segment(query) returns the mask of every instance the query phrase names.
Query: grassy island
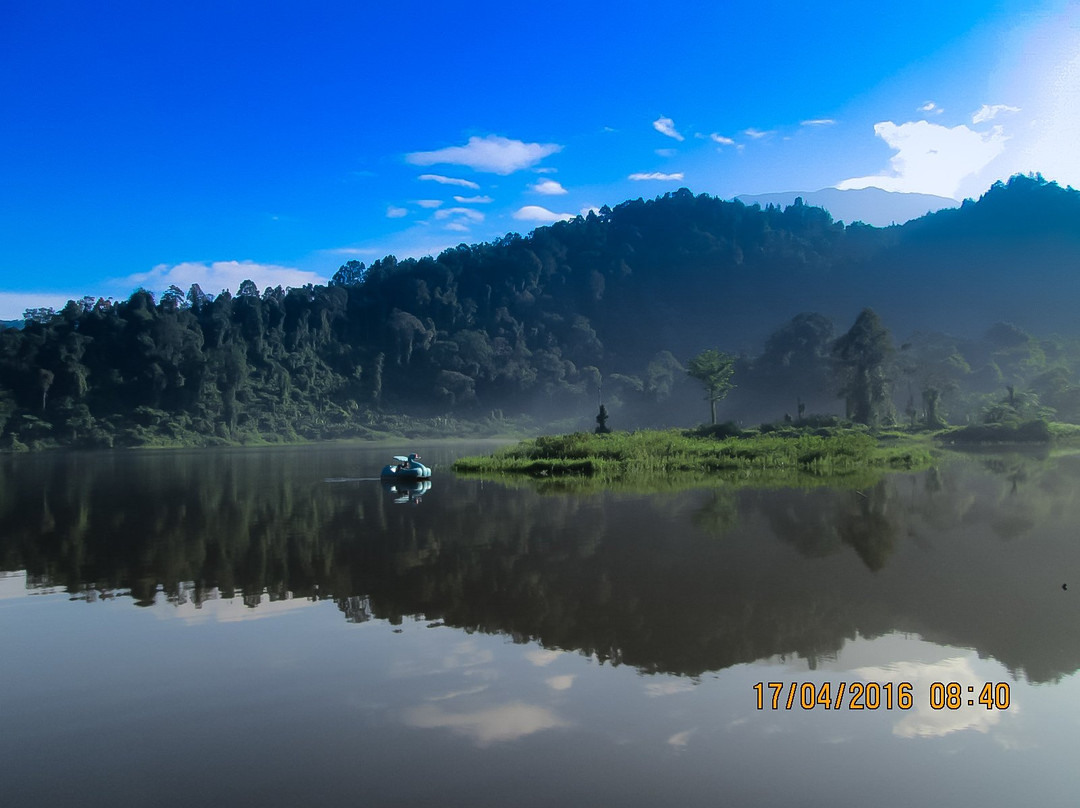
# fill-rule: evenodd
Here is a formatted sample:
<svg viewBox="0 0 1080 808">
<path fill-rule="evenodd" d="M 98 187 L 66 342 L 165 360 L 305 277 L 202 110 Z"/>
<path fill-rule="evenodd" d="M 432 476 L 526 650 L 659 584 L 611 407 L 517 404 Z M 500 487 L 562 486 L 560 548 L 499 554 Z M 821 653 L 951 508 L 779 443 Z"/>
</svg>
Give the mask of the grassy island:
<svg viewBox="0 0 1080 808">
<path fill-rule="evenodd" d="M 544 478 L 575 477 L 620 481 L 677 475 L 759 477 L 775 477 L 777 473 L 787 476 L 837 477 L 871 470 L 908 469 L 929 465 L 932 457 L 929 439 L 895 433 L 877 437 L 859 427 L 833 427 L 813 429 L 788 429 L 725 435 L 714 429 L 619 432 L 601 435 L 581 432 L 567 435 L 540 437 L 502 448 L 488 456 L 462 458 L 454 463 L 454 470 L 466 474 L 510 474 Z"/>
</svg>

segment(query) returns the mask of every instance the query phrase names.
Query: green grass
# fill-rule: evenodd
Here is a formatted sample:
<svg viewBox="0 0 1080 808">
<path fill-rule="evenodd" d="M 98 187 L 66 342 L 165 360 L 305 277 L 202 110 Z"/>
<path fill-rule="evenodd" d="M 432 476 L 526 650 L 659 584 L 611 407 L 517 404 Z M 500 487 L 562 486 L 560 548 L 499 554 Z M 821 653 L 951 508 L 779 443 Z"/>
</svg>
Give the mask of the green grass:
<svg viewBox="0 0 1080 808">
<path fill-rule="evenodd" d="M 622 432 L 599 435 L 587 433 L 539 437 L 497 450 L 490 456 L 463 458 L 454 463 L 453 470 L 465 474 L 494 474 L 523 475 L 545 479 L 586 478 L 601 482 L 642 484 L 679 477 L 700 483 L 710 478 L 798 482 L 798 478 L 836 478 L 873 470 L 923 467 L 930 464 L 932 456 L 929 440 L 909 437 L 880 442 L 867 431 L 855 428 L 833 428 L 810 430 L 785 430 L 766 434 L 752 433 L 721 439 L 697 436 L 685 430 Z"/>
</svg>

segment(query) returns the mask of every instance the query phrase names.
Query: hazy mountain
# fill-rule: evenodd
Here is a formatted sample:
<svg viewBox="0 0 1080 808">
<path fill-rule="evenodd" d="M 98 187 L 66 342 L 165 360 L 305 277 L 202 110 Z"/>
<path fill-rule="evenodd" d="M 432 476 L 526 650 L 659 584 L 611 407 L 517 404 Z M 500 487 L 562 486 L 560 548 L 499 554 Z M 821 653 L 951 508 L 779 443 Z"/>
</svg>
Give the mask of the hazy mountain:
<svg viewBox="0 0 1080 808">
<path fill-rule="evenodd" d="M 20 320 L 0 320 L 0 329 L 9 328 L 16 328 L 21 329 L 24 325 L 24 320 L 18 319 Z"/>
<path fill-rule="evenodd" d="M 451 413 L 492 418 L 521 413 L 554 420 L 593 414 L 600 385 L 616 426 L 691 423 L 702 417 L 700 391 L 683 370 L 687 360 L 711 346 L 740 355 L 736 391 L 725 405 L 727 416 L 761 421 L 794 410 L 800 400 L 814 413 L 838 408 L 831 346 L 868 307 L 904 349 L 893 377 L 901 396 L 897 409 L 930 390 L 953 418 L 977 417 L 1006 392 L 1035 394 L 1061 417 L 1080 423 L 1080 349 L 1075 302 L 1080 296 L 1080 193 L 1036 177 L 1018 176 L 990 188 L 981 198 L 891 227 L 839 223 L 824 209 L 807 204 L 751 206 L 681 189 L 652 200 L 630 200 L 568 221 L 419 259 L 348 262 L 326 286 L 262 290 L 247 280 L 235 295 L 169 291 L 158 300 L 142 289 L 125 301 L 72 301 L 60 313 L 42 309 L 22 331 L 0 331 L 0 447 L 141 444 L 157 441 L 253 440 L 340 437 Z"/>
<path fill-rule="evenodd" d="M 851 223 L 859 221 L 880 227 L 903 223 L 941 209 L 957 207 L 959 203 L 951 198 L 925 194 L 889 192 L 875 187 L 853 190 L 841 190 L 834 188 L 826 188 L 815 191 L 798 191 L 752 195 L 740 195 L 735 198 L 747 205 L 759 204 L 764 207 L 769 204 L 784 207 L 793 204 L 796 197 L 801 197 L 806 205 L 816 206 L 828 210 L 835 220 Z"/>
</svg>

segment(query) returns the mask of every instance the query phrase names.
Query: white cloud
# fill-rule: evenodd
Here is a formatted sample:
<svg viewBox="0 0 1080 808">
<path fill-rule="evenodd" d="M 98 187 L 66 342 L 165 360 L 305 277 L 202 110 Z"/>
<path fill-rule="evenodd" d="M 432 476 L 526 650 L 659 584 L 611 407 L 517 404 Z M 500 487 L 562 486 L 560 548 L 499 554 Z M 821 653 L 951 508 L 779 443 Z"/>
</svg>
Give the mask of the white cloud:
<svg viewBox="0 0 1080 808">
<path fill-rule="evenodd" d="M 430 696 L 425 699 L 428 701 L 443 701 L 481 693 L 489 689 L 492 685 L 488 684 L 483 684 L 470 688 L 453 691 L 434 696 Z"/>
<path fill-rule="evenodd" d="M 430 704 L 408 710 L 403 718 L 406 725 L 419 728 L 445 728 L 472 739 L 477 745 L 483 747 L 492 743 L 512 741 L 540 731 L 569 726 L 568 722 L 548 709 L 519 702 L 468 712 L 452 713 Z"/>
<path fill-rule="evenodd" d="M 546 667 L 558 659 L 564 652 L 548 649 L 536 648 L 528 652 L 523 656 L 532 664 L 539 667 Z"/>
<path fill-rule="evenodd" d="M 635 181 L 647 181 L 651 180 L 664 181 L 682 181 L 684 178 L 684 172 L 671 173 L 650 172 L 646 173 L 634 173 L 628 176 L 628 179 Z"/>
<path fill-rule="evenodd" d="M 454 646 L 450 653 L 444 656 L 442 661 L 443 665 L 442 670 L 446 671 L 472 668 L 485 665 L 493 661 L 494 653 L 489 649 L 482 649 L 474 640 L 467 640 Z"/>
<path fill-rule="evenodd" d="M 684 136 L 677 131 L 671 118 L 663 117 L 659 117 L 652 125 L 656 131 L 666 136 L 674 139 L 678 141 L 684 141 Z"/>
<path fill-rule="evenodd" d="M 222 598 L 216 590 L 211 590 L 210 596 L 197 604 L 191 600 L 176 602 L 167 601 L 159 595 L 152 612 L 158 619 L 168 621 L 179 619 L 190 626 L 211 622 L 226 623 L 251 621 L 277 617 L 308 608 L 312 605 L 312 601 L 305 598 L 289 598 L 273 601 L 268 594 L 261 595 L 256 608 L 242 598 Z"/>
<path fill-rule="evenodd" d="M 235 292 L 244 280 L 251 280 L 261 289 L 280 285 L 284 287 L 301 287 L 307 284 L 324 284 L 327 279 L 313 272 L 277 265 L 256 263 L 251 261 L 219 261 L 211 263 L 186 262 L 170 266 L 163 264 L 158 265 L 148 272 L 135 274 L 113 281 L 113 284 L 133 288 L 142 286 L 152 291 L 168 289 L 172 284 L 186 291 L 192 284 L 196 283 L 208 294 L 215 295 L 225 288 Z"/>
<path fill-rule="evenodd" d="M 712 133 L 709 137 L 713 141 L 718 144 L 723 145 L 733 145 L 736 143 L 733 139 L 720 135 L 716 133 Z"/>
<path fill-rule="evenodd" d="M 1030 27 L 1016 31 L 1004 48 L 1001 62 L 990 76 L 989 92 L 995 97 L 1008 99 L 1023 109 L 994 120 L 1008 123 L 1011 139 L 1006 153 L 982 179 L 982 191 L 990 181 L 1017 173 L 1038 172 L 1062 185 L 1080 186 L 1080 151 L 1075 147 L 1080 141 L 1080 4 L 1064 2 L 1060 11 L 1032 18 Z"/>
<path fill-rule="evenodd" d="M 693 680 L 681 678 L 671 678 L 653 682 L 645 685 L 646 694 L 650 697 L 661 697 L 694 691 L 693 690 L 695 686 Z"/>
<path fill-rule="evenodd" d="M 63 308 L 69 300 L 80 300 L 89 292 L 85 291 L 78 293 L 67 293 L 52 291 L 30 292 L 10 292 L 0 291 L 0 320 L 22 320 L 24 311 L 31 308 L 52 308 L 59 310 Z"/>
<path fill-rule="evenodd" d="M 923 120 L 898 125 L 890 121 L 877 123 L 874 128 L 875 134 L 886 142 L 896 152 L 890 160 L 890 170 L 881 174 L 847 179 L 835 186 L 842 190 L 855 189 L 873 186 L 889 191 L 925 193 L 954 198 L 963 179 L 977 173 L 1003 152 L 1007 138 L 1000 127 L 995 127 L 989 132 L 981 133 L 962 125 L 950 128 Z"/>
<path fill-rule="evenodd" d="M 543 180 L 530 186 L 529 189 L 534 192 L 545 195 L 560 195 L 568 193 L 566 189 L 558 182 L 553 180 Z"/>
<path fill-rule="evenodd" d="M 433 181 L 442 184 L 459 186 L 477 190 L 480 188 L 479 184 L 469 180 L 444 176 L 436 174 L 421 174 L 418 179 L 425 181 Z"/>
<path fill-rule="evenodd" d="M 487 204 L 494 201 L 492 197 L 485 195 L 479 195 L 471 197 L 467 197 L 456 195 L 452 198 L 460 204 Z"/>
<path fill-rule="evenodd" d="M 442 200 L 432 199 L 422 199 L 416 200 L 416 204 L 425 209 L 432 209 L 440 207 L 443 204 Z"/>
<path fill-rule="evenodd" d="M 570 689 L 576 676 L 575 674 L 566 674 L 547 678 L 545 682 L 550 688 L 557 691 L 561 691 Z"/>
<path fill-rule="evenodd" d="M 988 105 L 984 104 L 977 112 L 973 114 L 972 123 L 977 124 L 992 120 L 1002 113 L 1015 113 L 1021 111 L 1019 107 L 1001 104 L 993 105 Z"/>
<path fill-rule="evenodd" d="M 472 225 L 484 222 L 485 214 L 475 209 L 462 207 L 455 207 L 437 210 L 434 217 L 436 221 L 443 222 L 444 229 L 463 233 L 469 232 Z"/>
<path fill-rule="evenodd" d="M 333 248 L 322 250 L 323 253 L 331 255 L 368 256 L 378 256 L 386 253 L 380 253 L 377 248 L 339 247 L 341 248 Z"/>
<path fill-rule="evenodd" d="M 754 128 L 750 128 L 743 130 L 743 134 L 753 139 L 761 139 L 773 134 L 774 134 L 774 130 L 761 130 Z"/>
<path fill-rule="evenodd" d="M 667 744 L 676 748 L 684 748 L 688 745 L 690 737 L 696 730 L 692 729 L 674 734 L 667 739 Z"/>
<path fill-rule="evenodd" d="M 484 221 L 485 215 L 481 212 L 470 208 L 458 207 L 437 210 L 434 217 L 438 220 L 444 220 L 450 218 L 458 218 L 472 222 L 478 223 Z"/>
<path fill-rule="evenodd" d="M 483 138 L 472 136 L 466 146 L 457 146 L 431 151 L 410 153 L 405 157 L 411 164 L 426 166 L 440 164 L 462 165 L 477 171 L 506 175 L 533 166 L 545 157 L 562 150 L 562 145 L 552 144 L 528 143 L 495 135 L 490 135 Z"/>
<path fill-rule="evenodd" d="M 527 205 L 516 211 L 513 215 L 516 220 L 549 223 L 574 219 L 575 215 L 567 213 L 556 213 L 541 206 L 531 205 Z"/>
<path fill-rule="evenodd" d="M 806 127 L 827 126 L 833 125 L 837 122 L 833 119 L 821 118 L 823 119 L 810 119 L 802 121 L 801 125 Z"/>
<path fill-rule="evenodd" d="M 933 710 L 929 698 L 931 682 L 957 683 L 961 686 L 962 700 L 976 700 L 986 679 L 974 670 L 971 656 L 955 657 L 929 663 L 903 661 L 893 662 L 886 667 L 865 667 L 855 671 L 861 678 L 870 682 L 901 680 L 912 684 L 913 709 L 898 712 L 899 718 L 892 730 L 894 735 L 905 738 L 924 737 L 940 737 L 960 731 L 972 730 L 985 734 L 999 724 L 1004 714 L 997 710 L 989 710 L 977 703 L 958 710 L 945 709 Z"/>
<path fill-rule="evenodd" d="M 672 157 L 678 154 L 678 150 L 673 148 L 661 148 L 659 149 L 655 149 L 654 151 L 658 156 L 665 157 Z"/>
<path fill-rule="evenodd" d="M 386 213 L 387 218 L 399 218 L 407 216 L 408 212 L 407 208 L 392 206 L 388 206 Z"/>
<path fill-rule="evenodd" d="M 941 114 L 944 110 L 931 101 L 927 101 L 922 105 L 917 110 L 924 113 Z"/>
</svg>

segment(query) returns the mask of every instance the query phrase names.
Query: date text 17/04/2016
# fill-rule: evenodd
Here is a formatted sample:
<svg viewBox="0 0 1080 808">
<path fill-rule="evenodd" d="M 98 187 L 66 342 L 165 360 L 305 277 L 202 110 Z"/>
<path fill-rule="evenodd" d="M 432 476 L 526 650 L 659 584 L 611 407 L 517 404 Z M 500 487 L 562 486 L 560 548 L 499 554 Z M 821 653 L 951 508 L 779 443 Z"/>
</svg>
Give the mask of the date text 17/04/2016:
<svg viewBox="0 0 1080 808">
<path fill-rule="evenodd" d="M 754 685 L 757 709 L 788 710 L 797 709 L 846 710 L 908 710 L 915 707 L 916 694 L 912 683 L 840 682 L 836 683 L 792 682 L 759 682 Z M 1010 685 L 1005 682 L 994 683 L 988 682 L 977 687 L 953 682 L 932 682 L 928 688 L 928 705 L 935 710 L 955 710 L 965 707 L 982 707 L 988 710 L 1006 710 L 1010 704 Z"/>
</svg>

